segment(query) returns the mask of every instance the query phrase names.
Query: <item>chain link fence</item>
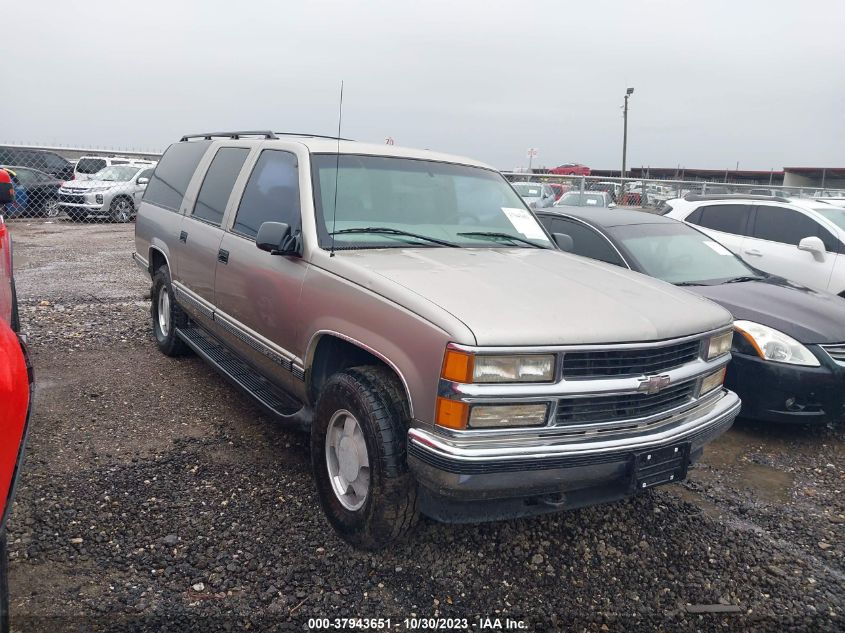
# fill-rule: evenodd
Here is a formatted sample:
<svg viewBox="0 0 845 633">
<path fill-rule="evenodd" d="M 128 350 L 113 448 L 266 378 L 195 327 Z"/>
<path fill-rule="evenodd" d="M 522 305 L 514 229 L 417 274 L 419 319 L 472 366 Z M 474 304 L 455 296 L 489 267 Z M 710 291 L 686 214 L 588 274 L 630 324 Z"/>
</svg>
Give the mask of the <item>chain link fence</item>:
<svg viewBox="0 0 845 633">
<path fill-rule="evenodd" d="M 55 151 L 12 146 L 0 146 L 0 167 L 8 172 L 13 183 L 16 200 L 0 208 L 6 219 L 30 217 L 45 217 L 66 222 L 130 222 L 134 220 L 143 193 L 156 165 L 157 155 L 136 155 L 97 151 L 86 152 L 78 150 L 67 152 L 78 156 L 70 159 Z"/>
<path fill-rule="evenodd" d="M 560 175 L 519 172 L 504 172 L 505 176 L 532 207 L 537 208 L 568 205 L 575 206 L 609 206 L 656 210 L 666 201 L 691 195 L 775 196 L 783 199 L 800 198 L 812 198 L 845 207 L 845 189 L 836 189 L 807 186 L 801 187 L 788 187 L 765 184 L 744 184 L 725 182 L 622 178 L 594 176 Z"/>
</svg>

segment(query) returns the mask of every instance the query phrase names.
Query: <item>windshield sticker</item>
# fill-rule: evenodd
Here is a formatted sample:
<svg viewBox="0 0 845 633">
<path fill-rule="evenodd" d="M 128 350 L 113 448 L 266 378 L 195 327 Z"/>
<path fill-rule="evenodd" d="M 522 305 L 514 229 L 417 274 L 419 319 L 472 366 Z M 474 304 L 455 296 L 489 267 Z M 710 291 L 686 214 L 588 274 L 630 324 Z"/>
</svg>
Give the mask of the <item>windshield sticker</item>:
<svg viewBox="0 0 845 633">
<path fill-rule="evenodd" d="M 586 199 L 586 201 L 585 201 L 587 205 L 591 205 L 595 206 L 597 204 L 597 200 L 593 199 Z"/>
<path fill-rule="evenodd" d="M 704 244 L 710 248 L 715 252 L 720 255 L 727 256 L 731 256 L 732 254 L 730 251 L 720 244 L 712 241 L 704 241 Z"/>
<path fill-rule="evenodd" d="M 502 210 L 517 231 L 529 239 L 540 239 L 548 241 L 541 227 L 527 210 L 518 208 L 502 207 Z"/>
</svg>

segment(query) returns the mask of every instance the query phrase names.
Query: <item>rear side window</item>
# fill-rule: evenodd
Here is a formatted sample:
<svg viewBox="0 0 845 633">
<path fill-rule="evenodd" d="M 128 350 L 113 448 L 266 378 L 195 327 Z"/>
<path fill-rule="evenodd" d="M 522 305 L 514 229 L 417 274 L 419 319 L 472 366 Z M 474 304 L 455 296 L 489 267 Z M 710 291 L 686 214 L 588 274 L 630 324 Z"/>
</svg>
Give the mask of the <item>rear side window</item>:
<svg viewBox="0 0 845 633">
<path fill-rule="evenodd" d="M 838 242 L 830 232 L 811 218 L 795 210 L 784 207 L 767 205 L 762 205 L 757 208 L 753 237 L 760 239 L 792 245 L 797 245 L 804 237 L 820 237 L 825 245 L 827 251 L 834 252 L 838 251 Z"/>
<path fill-rule="evenodd" d="M 202 219 L 219 226 L 222 222 L 223 215 L 234 184 L 249 153 L 249 148 L 221 148 L 217 152 L 206 173 L 196 201 L 193 213 L 193 217 Z"/>
<path fill-rule="evenodd" d="M 233 227 L 234 232 L 254 238 L 261 224 L 269 221 L 287 223 L 293 229 L 298 228 L 300 223 L 300 215 L 298 161 L 294 154 L 278 150 L 263 150 L 250 176 L 240 203 Z"/>
<path fill-rule="evenodd" d="M 687 218 L 689 222 L 718 231 L 738 235 L 745 235 L 751 205 L 725 204 L 716 205 L 706 205 L 701 207 Z"/>
<path fill-rule="evenodd" d="M 60 172 L 68 168 L 69 162 L 60 156 L 50 152 L 43 152 L 43 163 L 49 171 L 53 171 Z"/>
<path fill-rule="evenodd" d="M 146 201 L 169 210 L 178 211 L 197 165 L 212 141 L 192 141 L 175 143 L 167 149 L 156 167 L 150 182 L 145 191 L 143 198 Z"/>
<path fill-rule="evenodd" d="M 608 240 L 597 231 L 579 222 L 565 218 L 552 218 L 546 215 L 542 215 L 538 217 L 550 233 L 562 233 L 570 236 L 573 241 L 572 253 L 585 257 L 624 267 L 625 265 L 621 258 Z"/>
<path fill-rule="evenodd" d="M 83 174 L 93 174 L 106 167 L 106 162 L 104 159 L 94 158 L 80 158 L 76 166 L 76 171 Z"/>
</svg>

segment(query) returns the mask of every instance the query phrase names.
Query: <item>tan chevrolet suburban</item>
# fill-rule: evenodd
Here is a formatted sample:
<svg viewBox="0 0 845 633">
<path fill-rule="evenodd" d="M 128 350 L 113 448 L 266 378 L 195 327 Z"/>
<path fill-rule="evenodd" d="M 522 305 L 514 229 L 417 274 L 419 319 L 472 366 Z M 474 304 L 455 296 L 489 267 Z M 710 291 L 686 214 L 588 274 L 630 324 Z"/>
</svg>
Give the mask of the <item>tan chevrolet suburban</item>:
<svg viewBox="0 0 845 633">
<path fill-rule="evenodd" d="M 731 315 L 713 303 L 645 276 L 564 253 L 555 244 L 566 236 L 549 236 L 507 181 L 493 168 L 473 160 L 431 152 L 322 137 L 265 132 L 227 132 L 186 136 L 167 149 L 151 178 L 137 214 L 135 259 L 152 277 L 152 325 L 160 350 L 173 357 L 193 350 L 280 420 L 310 434 L 311 457 L 319 499 L 331 525 L 350 543 L 365 548 L 383 547 L 407 533 L 421 512 L 440 521 L 473 521 L 522 516 L 620 499 L 657 485 L 682 479 L 707 443 L 730 427 L 740 408 L 739 399 L 721 386 L 731 347 Z"/>
</svg>

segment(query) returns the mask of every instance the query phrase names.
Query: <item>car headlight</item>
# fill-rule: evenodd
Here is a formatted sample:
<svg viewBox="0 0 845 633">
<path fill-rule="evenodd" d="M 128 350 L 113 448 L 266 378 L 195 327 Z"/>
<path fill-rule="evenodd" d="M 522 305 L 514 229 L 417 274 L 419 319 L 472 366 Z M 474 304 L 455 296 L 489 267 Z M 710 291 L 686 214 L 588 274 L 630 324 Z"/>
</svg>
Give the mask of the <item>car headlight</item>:
<svg viewBox="0 0 845 633">
<path fill-rule="evenodd" d="M 807 366 L 820 366 L 819 360 L 803 345 L 789 336 L 779 331 L 764 325 L 750 321 L 739 320 L 734 323 L 735 328 L 752 346 L 760 357 L 767 360 L 789 364 Z"/>
<path fill-rule="evenodd" d="M 494 428 L 536 426 L 545 425 L 548 406 L 545 402 L 540 404 L 477 405 L 472 407 L 469 418 L 469 428 Z"/>
<path fill-rule="evenodd" d="M 534 383 L 551 382 L 554 376 L 555 356 L 551 354 L 477 355 L 448 348 L 444 358 L 442 378 L 456 382 L 467 383 Z"/>
<path fill-rule="evenodd" d="M 729 331 L 718 334 L 711 337 L 708 342 L 708 346 L 706 360 L 712 360 L 730 352 L 733 338 L 733 331 Z"/>
<path fill-rule="evenodd" d="M 699 395 L 702 396 L 713 391 L 718 388 L 721 387 L 724 382 L 726 371 L 726 367 L 723 367 L 718 370 L 706 376 L 702 379 L 700 391 Z"/>
</svg>

